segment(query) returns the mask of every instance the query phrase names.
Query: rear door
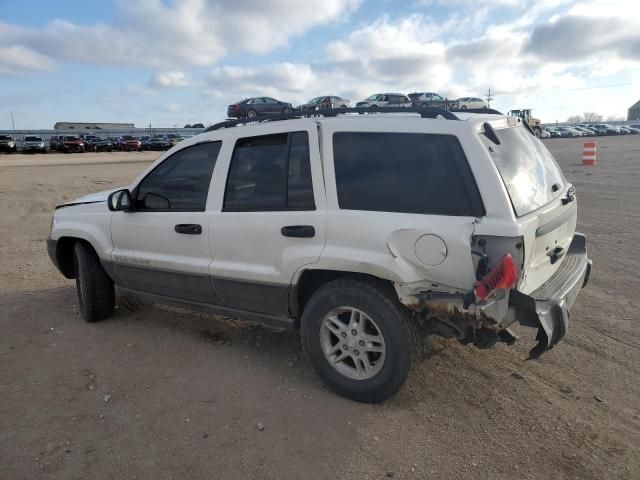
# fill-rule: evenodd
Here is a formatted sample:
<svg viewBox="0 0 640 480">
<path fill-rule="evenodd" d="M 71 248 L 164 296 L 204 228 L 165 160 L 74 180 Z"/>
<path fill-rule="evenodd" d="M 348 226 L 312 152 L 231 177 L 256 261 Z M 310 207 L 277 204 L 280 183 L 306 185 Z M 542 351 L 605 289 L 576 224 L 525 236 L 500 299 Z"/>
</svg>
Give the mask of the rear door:
<svg viewBox="0 0 640 480">
<path fill-rule="evenodd" d="M 517 223 L 521 226 L 524 232 L 524 276 L 518 288 L 526 293 L 533 291 L 554 274 L 562 262 L 562 258 L 567 252 L 575 232 L 577 217 L 577 207 L 573 192 L 573 186 L 567 182 L 555 160 L 541 141 L 534 136 L 523 126 L 495 128 L 499 145 L 480 133 L 482 141 L 486 144 L 508 192 Z"/>
<path fill-rule="evenodd" d="M 210 226 L 213 257 L 210 269 L 215 289 L 227 306 L 237 309 L 278 316 L 286 316 L 288 312 L 288 288 L 297 270 L 318 260 L 325 242 L 325 199 L 316 125 L 306 121 L 290 121 L 272 125 L 267 135 L 264 128 L 252 130 L 260 135 L 247 134 L 237 139 L 230 157 L 222 205 L 213 215 Z"/>
</svg>

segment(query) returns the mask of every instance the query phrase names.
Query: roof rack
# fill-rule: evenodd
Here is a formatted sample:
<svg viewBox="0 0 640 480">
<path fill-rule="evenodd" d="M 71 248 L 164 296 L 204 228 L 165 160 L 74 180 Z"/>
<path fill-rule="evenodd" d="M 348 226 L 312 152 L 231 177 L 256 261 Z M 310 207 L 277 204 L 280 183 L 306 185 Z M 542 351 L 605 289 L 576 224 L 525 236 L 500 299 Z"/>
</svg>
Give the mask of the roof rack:
<svg viewBox="0 0 640 480">
<path fill-rule="evenodd" d="M 464 113 L 485 114 L 489 114 L 504 115 L 503 113 L 494 109 L 489 108 L 469 109 L 455 108 L 451 108 L 450 110 L 451 112 L 460 113 Z"/>
<path fill-rule="evenodd" d="M 208 127 L 205 132 L 246 124 L 296 119 L 319 117 L 335 117 L 342 114 L 352 113 L 365 114 L 398 113 L 415 113 L 420 114 L 421 118 L 434 118 L 441 117 L 448 120 L 459 120 L 459 118 L 448 110 L 442 108 L 432 107 L 412 107 L 408 108 L 400 107 L 376 108 L 366 107 L 356 107 L 354 108 L 345 108 L 323 109 L 307 111 L 296 110 L 287 113 L 266 115 L 252 118 L 234 119 L 230 119 L 220 122 Z M 461 110 L 466 112 L 469 110 Z"/>
</svg>

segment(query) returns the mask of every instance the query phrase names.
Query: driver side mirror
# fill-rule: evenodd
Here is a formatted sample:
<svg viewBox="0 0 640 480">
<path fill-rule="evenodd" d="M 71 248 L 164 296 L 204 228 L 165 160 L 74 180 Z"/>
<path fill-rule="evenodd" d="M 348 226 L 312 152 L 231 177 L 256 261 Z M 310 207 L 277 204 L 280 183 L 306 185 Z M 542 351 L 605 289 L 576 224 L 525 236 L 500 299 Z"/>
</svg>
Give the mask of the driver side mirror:
<svg viewBox="0 0 640 480">
<path fill-rule="evenodd" d="M 122 189 L 111 193 L 108 198 L 108 206 L 109 210 L 114 211 L 123 211 L 130 210 L 132 205 L 131 195 L 128 189 Z"/>
</svg>

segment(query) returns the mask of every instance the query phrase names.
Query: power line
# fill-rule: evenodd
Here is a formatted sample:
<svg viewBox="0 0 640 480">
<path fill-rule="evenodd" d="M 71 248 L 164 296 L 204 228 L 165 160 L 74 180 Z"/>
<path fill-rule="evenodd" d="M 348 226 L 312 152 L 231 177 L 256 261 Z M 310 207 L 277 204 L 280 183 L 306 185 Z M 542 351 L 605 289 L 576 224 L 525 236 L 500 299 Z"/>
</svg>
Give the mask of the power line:
<svg viewBox="0 0 640 480">
<path fill-rule="evenodd" d="M 488 108 L 489 106 L 490 108 L 490 103 L 492 99 L 493 101 L 493 96 L 491 92 L 491 88 L 489 86 L 488 92 L 486 98 Z"/>
</svg>

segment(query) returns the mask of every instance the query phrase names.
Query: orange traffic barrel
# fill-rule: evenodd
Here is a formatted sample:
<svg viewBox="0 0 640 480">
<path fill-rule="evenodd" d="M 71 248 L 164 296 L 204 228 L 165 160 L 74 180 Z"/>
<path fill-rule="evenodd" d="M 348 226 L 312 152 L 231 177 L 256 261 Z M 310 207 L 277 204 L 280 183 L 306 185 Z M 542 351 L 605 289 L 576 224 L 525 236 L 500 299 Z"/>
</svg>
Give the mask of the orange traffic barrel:
<svg viewBox="0 0 640 480">
<path fill-rule="evenodd" d="M 583 151 L 582 161 L 582 165 L 589 166 L 596 166 L 596 150 L 597 142 L 593 141 L 588 142 L 584 142 Z"/>
</svg>

